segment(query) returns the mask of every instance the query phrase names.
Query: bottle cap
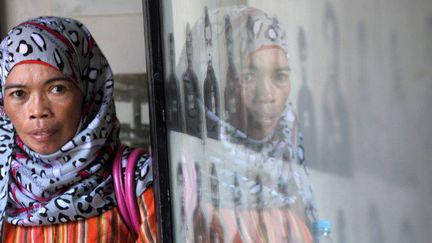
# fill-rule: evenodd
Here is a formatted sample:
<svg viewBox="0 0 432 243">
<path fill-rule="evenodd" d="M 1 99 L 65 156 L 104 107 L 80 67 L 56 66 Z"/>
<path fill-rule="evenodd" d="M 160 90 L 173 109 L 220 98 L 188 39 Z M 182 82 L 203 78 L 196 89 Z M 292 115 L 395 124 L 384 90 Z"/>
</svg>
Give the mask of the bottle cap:
<svg viewBox="0 0 432 243">
<path fill-rule="evenodd" d="M 322 231 L 331 231 L 331 222 L 328 220 L 318 220 L 313 223 L 313 229 L 315 232 Z"/>
</svg>

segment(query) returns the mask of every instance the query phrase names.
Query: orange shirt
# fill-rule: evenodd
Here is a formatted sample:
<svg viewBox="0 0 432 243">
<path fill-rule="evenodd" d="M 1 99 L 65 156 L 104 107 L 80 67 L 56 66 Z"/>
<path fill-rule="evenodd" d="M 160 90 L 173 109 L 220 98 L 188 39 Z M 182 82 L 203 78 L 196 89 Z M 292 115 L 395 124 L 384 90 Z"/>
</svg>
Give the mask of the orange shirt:
<svg viewBox="0 0 432 243">
<path fill-rule="evenodd" d="M 120 214 L 117 207 L 110 210 L 101 215 L 83 220 L 62 224 L 58 224 L 26 227 L 24 226 L 17 226 L 5 223 L 3 234 L 3 242 L 8 243 L 24 243 L 22 242 L 49 243 L 53 242 L 64 243 L 87 242 L 91 243 L 120 242 L 124 243 L 135 242 L 157 242 L 156 233 L 157 227 L 156 222 L 153 190 L 150 186 L 138 199 L 138 206 L 140 211 L 141 225 L 138 239 L 136 241 L 121 218 Z"/>
</svg>

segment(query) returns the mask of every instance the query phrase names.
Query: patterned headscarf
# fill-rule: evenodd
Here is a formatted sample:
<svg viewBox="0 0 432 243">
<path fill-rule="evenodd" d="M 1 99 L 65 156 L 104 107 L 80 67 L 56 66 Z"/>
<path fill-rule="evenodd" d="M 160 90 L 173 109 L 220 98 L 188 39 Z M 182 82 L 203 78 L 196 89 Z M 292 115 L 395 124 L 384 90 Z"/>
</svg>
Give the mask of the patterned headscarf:
<svg viewBox="0 0 432 243">
<path fill-rule="evenodd" d="M 39 63 L 49 65 L 57 69 L 74 81 L 82 92 L 84 98 L 80 124 L 75 136 L 57 151 L 50 154 L 39 154 L 22 143 L 7 115 L 3 111 L 0 121 L 0 222 L 6 221 L 15 225 L 37 225 L 63 223 L 88 218 L 102 213 L 116 205 L 111 174 L 112 159 L 119 144 L 119 122 L 116 115 L 113 97 L 113 75 L 109 64 L 87 28 L 81 23 L 73 19 L 56 17 L 39 17 L 22 23 L 12 29 L 1 43 L 0 50 L 0 83 L 2 91 L 0 97 L 0 109 L 3 109 L 4 88 L 7 76 L 14 66 L 21 63 Z M 152 179 L 149 161 L 142 157 L 138 163 L 140 176 L 136 177 L 138 185 L 137 194 L 141 193 Z"/>
</svg>

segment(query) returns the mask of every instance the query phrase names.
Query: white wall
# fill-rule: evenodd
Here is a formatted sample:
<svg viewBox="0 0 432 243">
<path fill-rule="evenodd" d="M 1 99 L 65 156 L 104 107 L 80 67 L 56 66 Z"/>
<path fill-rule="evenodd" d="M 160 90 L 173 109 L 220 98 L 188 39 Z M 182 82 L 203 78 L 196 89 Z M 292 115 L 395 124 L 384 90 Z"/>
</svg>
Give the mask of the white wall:
<svg viewBox="0 0 432 243">
<path fill-rule="evenodd" d="M 43 0 L 38 1 L 24 0 L 5 0 L 6 16 L 2 16 L 1 19 L 6 22 L 7 29 L 29 18 L 37 16 L 50 15 L 66 16 L 78 19 L 86 25 L 89 29 L 107 57 L 110 63 L 114 73 L 140 73 L 145 72 L 145 55 L 143 25 L 142 6 L 140 0 L 134 0 L 118 1 L 114 0 L 106 1 L 94 1 L 90 4 L 86 1 Z M 83 7 L 87 5 L 91 7 Z"/>
</svg>

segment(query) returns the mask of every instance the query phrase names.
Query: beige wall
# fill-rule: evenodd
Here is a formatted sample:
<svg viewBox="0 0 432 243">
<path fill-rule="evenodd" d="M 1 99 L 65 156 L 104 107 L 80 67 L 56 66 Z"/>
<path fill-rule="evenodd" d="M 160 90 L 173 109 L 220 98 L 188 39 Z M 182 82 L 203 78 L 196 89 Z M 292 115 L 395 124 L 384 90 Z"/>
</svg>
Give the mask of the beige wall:
<svg viewBox="0 0 432 243">
<path fill-rule="evenodd" d="M 11 27 L 31 17 L 45 15 L 54 15 L 65 16 L 75 18 L 83 22 L 90 30 L 110 62 L 112 68 L 115 73 L 139 73 L 145 72 L 145 56 L 144 43 L 143 20 L 141 4 L 141 0 L 132 0 L 120 1 L 108 0 L 106 5 L 103 1 L 92 1 L 93 5 L 91 9 L 87 10 L 83 8 L 74 8 L 68 4 L 63 0 L 40 0 L 36 1 L 28 0 L 3 0 L 3 4 L 2 8 L 5 13 L 0 16 L 0 22 L 2 22 L 5 28 L 2 32 L 7 32 Z M 116 13 L 116 4 L 125 5 L 120 13 Z M 86 2 L 84 1 L 69 1 L 69 3 L 76 3 L 78 7 L 80 2 Z M 61 6 L 65 4 L 65 8 Z"/>
</svg>

